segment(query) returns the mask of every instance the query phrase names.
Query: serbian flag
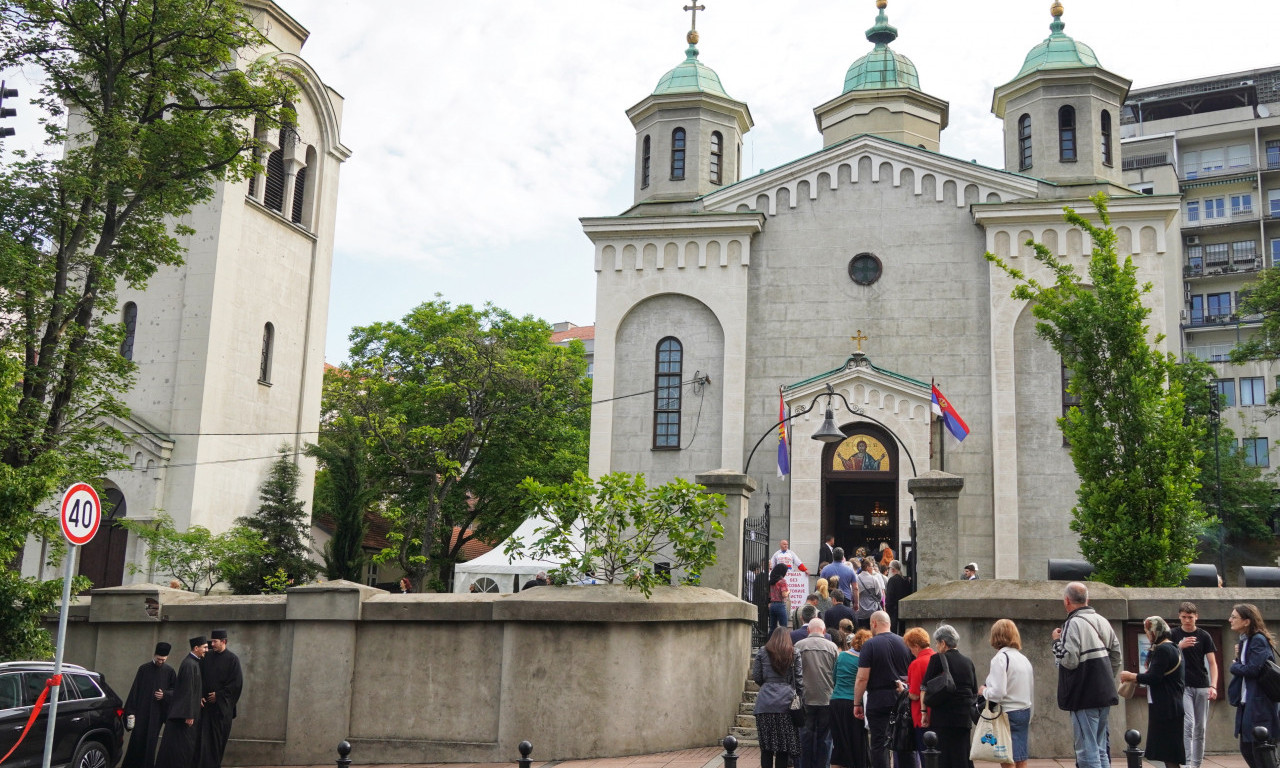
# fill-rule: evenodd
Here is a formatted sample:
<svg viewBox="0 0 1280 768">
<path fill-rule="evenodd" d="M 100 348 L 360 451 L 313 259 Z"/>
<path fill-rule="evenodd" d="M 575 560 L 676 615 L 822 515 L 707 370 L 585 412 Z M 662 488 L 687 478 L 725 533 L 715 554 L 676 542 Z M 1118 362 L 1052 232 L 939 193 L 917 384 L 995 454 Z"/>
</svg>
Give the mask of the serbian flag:
<svg viewBox="0 0 1280 768">
<path fill-rule="evenodd" d="M 944 424 L 954 437 L 959 441 L 963 441 L 969 433 L 969 429 L 949 400 L 938 389 L 935 384 L 932 388 L 932 409 L 935 414 L 942 418 Z"/>
<path fill-rule="evenodd" d="M 789 459 L 789 451 L 786 422 L 786 409 L 780 388 L 779 397 L 779 437 L 777 457 L 778 474 L 780 478 L 788 476 L 790 472 Z"/>
</svg>

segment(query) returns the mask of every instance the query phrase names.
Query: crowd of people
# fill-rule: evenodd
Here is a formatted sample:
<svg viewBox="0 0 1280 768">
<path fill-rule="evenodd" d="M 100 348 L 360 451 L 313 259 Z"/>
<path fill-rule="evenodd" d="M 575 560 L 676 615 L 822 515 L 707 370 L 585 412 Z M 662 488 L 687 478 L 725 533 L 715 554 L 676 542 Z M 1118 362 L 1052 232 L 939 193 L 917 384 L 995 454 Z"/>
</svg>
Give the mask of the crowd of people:
<svg viewBox="0 0 1280 768">
<path fill-rule="evenodd" d="M 993 653 L 981 678 L 973 659 L 978 649 L 961 652 L 959 632 L 943 623 L 931 633 L 917 626 L 900 633 L 887 610 L 872 610 L 861 627 L 861 603 L 853 614 L 843 603 L 844 592 L 827 578 L 826 589 L 819 588 L 791 618 L 797 628 L 789 629 L 785 612 L 771 623 L 769 638 L 752 659 L 752 677 L 760 687 L 755 706 L 762 768 L 891 768 L 923 766 L 924 733 L 935 732 L 940 768 L 969 768 L 977 722 L 999 720 L 1010 747 L 999 760 L 1007 768 L 1027 768 L 1036 676 L 1015 621 L 999 618 L 986 636 Z M 1148 646 L 1140 671 L 1122 671 L 1121 643 L 1108 621 L 1090 606 L 1086 584 L 1073 581 L 1063 590 L 1064 623 L 1052 632 L 1051 647 L 1057 674 L 1056 706 L 1070 714 L 1076 763 L 1079 768 L 1110 768 L 1108 719 L 1111 707 L 1143 685 L 1149 713 L 1145 742 L 1146 758 L 1152 762 L 1200 768 L 1204 754 L 1209 701 L 1216 700 L 1219 681 L 1217 649 L 1209 633 L 1197 626 L 1198 610 L 1190 601 L 1179 605 L 1177 628 L 1155 615 L 1143 621 Z M 1227 621 L 1237 635 L 1227 699 L 1236 710 L 1235 735 L 1247 765 L 1255 768 L 1253 728 L 1265 725 L 1271 734 L 1280 733 L 1279 702 L 1271 701 L 1258 682 L 1268 661 L 1275 659 L 1274 641 L 1255 605 L 1237 604 Z M 859 581 L 838 579 L 857 590 Z M 844 559 L 836 547 L 833 563 Z"/>
<path fill-rule="evenodd" d="M 166 663 L 173 646 L 162 641 L 155 646 L 152 659 L 138 668 L 124 707 L 127 728 L 132 733 L 120 768 L 220 768 L 243 686 L 243 673 L 238 656 L 228 649 L 228 632 L 224 629 L 214 629 L 209 640 L 202 636 L 189 639 L 189 652 L 176 671 Z"/>
<path fill-rule="evenodd" d="M 843 548 L 830 546 L 832 540 L 828 538 L 823 551 L 829 550 L 831 560 L 822 564 L 815 585 L 815 591 L 807 596 L 806 602 L 816 605 L 816 616 L 821 616 L 832 626 L 837 626 L 846 611 L 859 629 L 869 629 L 871 616 L 875 611 L 884 610 L 890 615 L 891 626 L 899 631 L 898 604 L 901 599 L 911 594 L 912 589 L 901 562 L 893 558 L 893 553 L 887 544 L 882 544 L 879 560 L 866 555 L 860 547 L 852 561 L 847 560 Z M 794 611 L 787 610 L 792 598 L 786 578 L 791 569 L 807 570 L 799 558 L 789 547 L 789 542 L 782 540 L 778 551 L 768 561 L 767 579 L 762 574 L 763 563 L 753 564 L 746 577 L 746 592 L 760 608 L 763 622 L 767 616 L 769 635 L 779 626 L 798 627 L 802 620 L 806 622 L 814 616 L 800 617 L 805 605 Z M 838 620 L 833 621 L 826 615 L 834 610 Z"/>
</svg>

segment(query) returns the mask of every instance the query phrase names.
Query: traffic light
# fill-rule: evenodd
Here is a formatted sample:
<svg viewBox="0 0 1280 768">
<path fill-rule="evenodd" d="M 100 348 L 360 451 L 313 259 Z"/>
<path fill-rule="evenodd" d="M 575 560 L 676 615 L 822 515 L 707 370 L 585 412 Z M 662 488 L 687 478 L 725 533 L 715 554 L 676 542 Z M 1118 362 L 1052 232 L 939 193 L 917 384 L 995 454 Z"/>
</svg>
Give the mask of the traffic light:
<svg viewBox="0 0 1280 768">
<path fill-rule="evenodd" d="M 0 81 L 0 119 L 12 117 L 16 115 L 16 109 L 3 107 L 4 99 L 18 96 L 18 90 L 7 88 L 4 81 Z M 0 127 L 0 138 L 11 136 L 15 135 L 15 129 L 7 127 Z"/>
</svg>

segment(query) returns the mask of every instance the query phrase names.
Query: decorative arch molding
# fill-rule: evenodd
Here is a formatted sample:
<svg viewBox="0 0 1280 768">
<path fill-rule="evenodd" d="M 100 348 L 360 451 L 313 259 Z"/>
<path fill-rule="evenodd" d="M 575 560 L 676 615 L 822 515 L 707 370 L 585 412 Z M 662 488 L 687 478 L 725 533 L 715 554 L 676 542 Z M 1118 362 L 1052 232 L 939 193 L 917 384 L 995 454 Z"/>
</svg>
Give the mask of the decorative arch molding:
<svg viewBox="0 0 1280 768">
<path fill-rule="evenodd" d="M 317 73 L 306 61 L 296 54 L 278 51 L 265 54 L 257 60 L 262 61 L 273 61 L 287 65 L 293 78 L 298 84 L 302 93 L 314 107 L 319 119 L 323 149 L 325 153 L 334 156 L 340 163 L 345 161 L 351 156 L 351 150 L 342 143 L 340 137 L 340 120 L 329 96 L 327 88 Z"/>
<path fill-rule="evenodd" d="M 583 220 L 584 231 L 595 243 L 594 267 L 597 272 L 647 271 L 652 270 L 662 271 L 743 267 L 750 266 L 752 238 L 763 226 L 763 216 L 754 212 L 718 215 L 710 222 L 701 217 L 691 222 L 687 216 L 628 219 L 617 217 Z"/>
<path fill-rule="evenodd" d="M 737 211 L 744 205 L 766 213 L 770 217 L 778 215 L 779 201 L 786 200 L 786 208 L 795 208 L 802 194 L 809 200 L 816 200 L 821 190 L 837 190 L 844 179 L 851 184 L 867 181 L 902 186 L 906 172 L 914 196 L 924 196 L 926 188 L 931 188 L 934 202 L 946 202 L 948 185 L 959 193 L 953 193 L 956 207 L 963 208 L 975 201 L 998 202 L 1002 200 L 1032 197 L 1038 192 L 1039 182 L 1033 179 L 988 168 L 891 142 L 872 136 L 859 136 L 845 143 L 734 185 L 703 198 L 707 210 Z"/>
</svg>

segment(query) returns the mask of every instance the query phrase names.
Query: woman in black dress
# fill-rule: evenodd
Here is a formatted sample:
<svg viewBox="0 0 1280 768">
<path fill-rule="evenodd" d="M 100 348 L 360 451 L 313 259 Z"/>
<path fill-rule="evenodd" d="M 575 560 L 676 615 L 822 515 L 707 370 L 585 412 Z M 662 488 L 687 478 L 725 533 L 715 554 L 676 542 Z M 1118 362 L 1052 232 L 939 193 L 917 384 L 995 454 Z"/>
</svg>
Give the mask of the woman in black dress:
<svg viewBox="0 0 1280 768">
<path fill-rule="evenodd" d="M 803 694 L 801 661 L 792 644 L 789 631 L 784 627 L 777 627 L 764 647 L 760 648 L 753 660 L 752 679 L 760 686 L 754 709 L 759 741 L 762 768 L 787 768 L 789 760 L 793 764 L 800 754 L 800 740 L 790 713 L 792 699 Z"/>
<path fill-rule="evenodd" d="M 971 716 L 976 698 L 977 685 L 975 668 L 971 660 L 956 650 L 959 638 L 955 628 L 945 624 L 938 627 L 933 634 L 936 652 L 929 660 L 924 677 L 924 705 L 929 708 L 922 715 L 922 726 L 935 732 L 938 738 L 937 748 L 941 752 L 937 768 L 969 768 Z M 943 676 L 945 670 L 949 670 L 956 689 L 950 693 L 931 695 L 927 693 L 929 680 Z"/>
<path fill-rule="evenodd" d="M 1172 640 L 1170 628 L 1160 616 L 1152 616 L 1144 620 L 1144 631 L 1151 645 L 1147 658 L 1146 671 L 1139 673 L 1125 671 L 1120 674 L 1121 683 L 1132 680 L 1147 687 L 1149 708 L 1145 755 L 1147 760 L 1164 763 L 1167 768 L 1176 768 L 1186 762 L 1183 737 L 1184 719 L 1183 695 L 1185 687 L 1181 651 Z"/>
</svg>

